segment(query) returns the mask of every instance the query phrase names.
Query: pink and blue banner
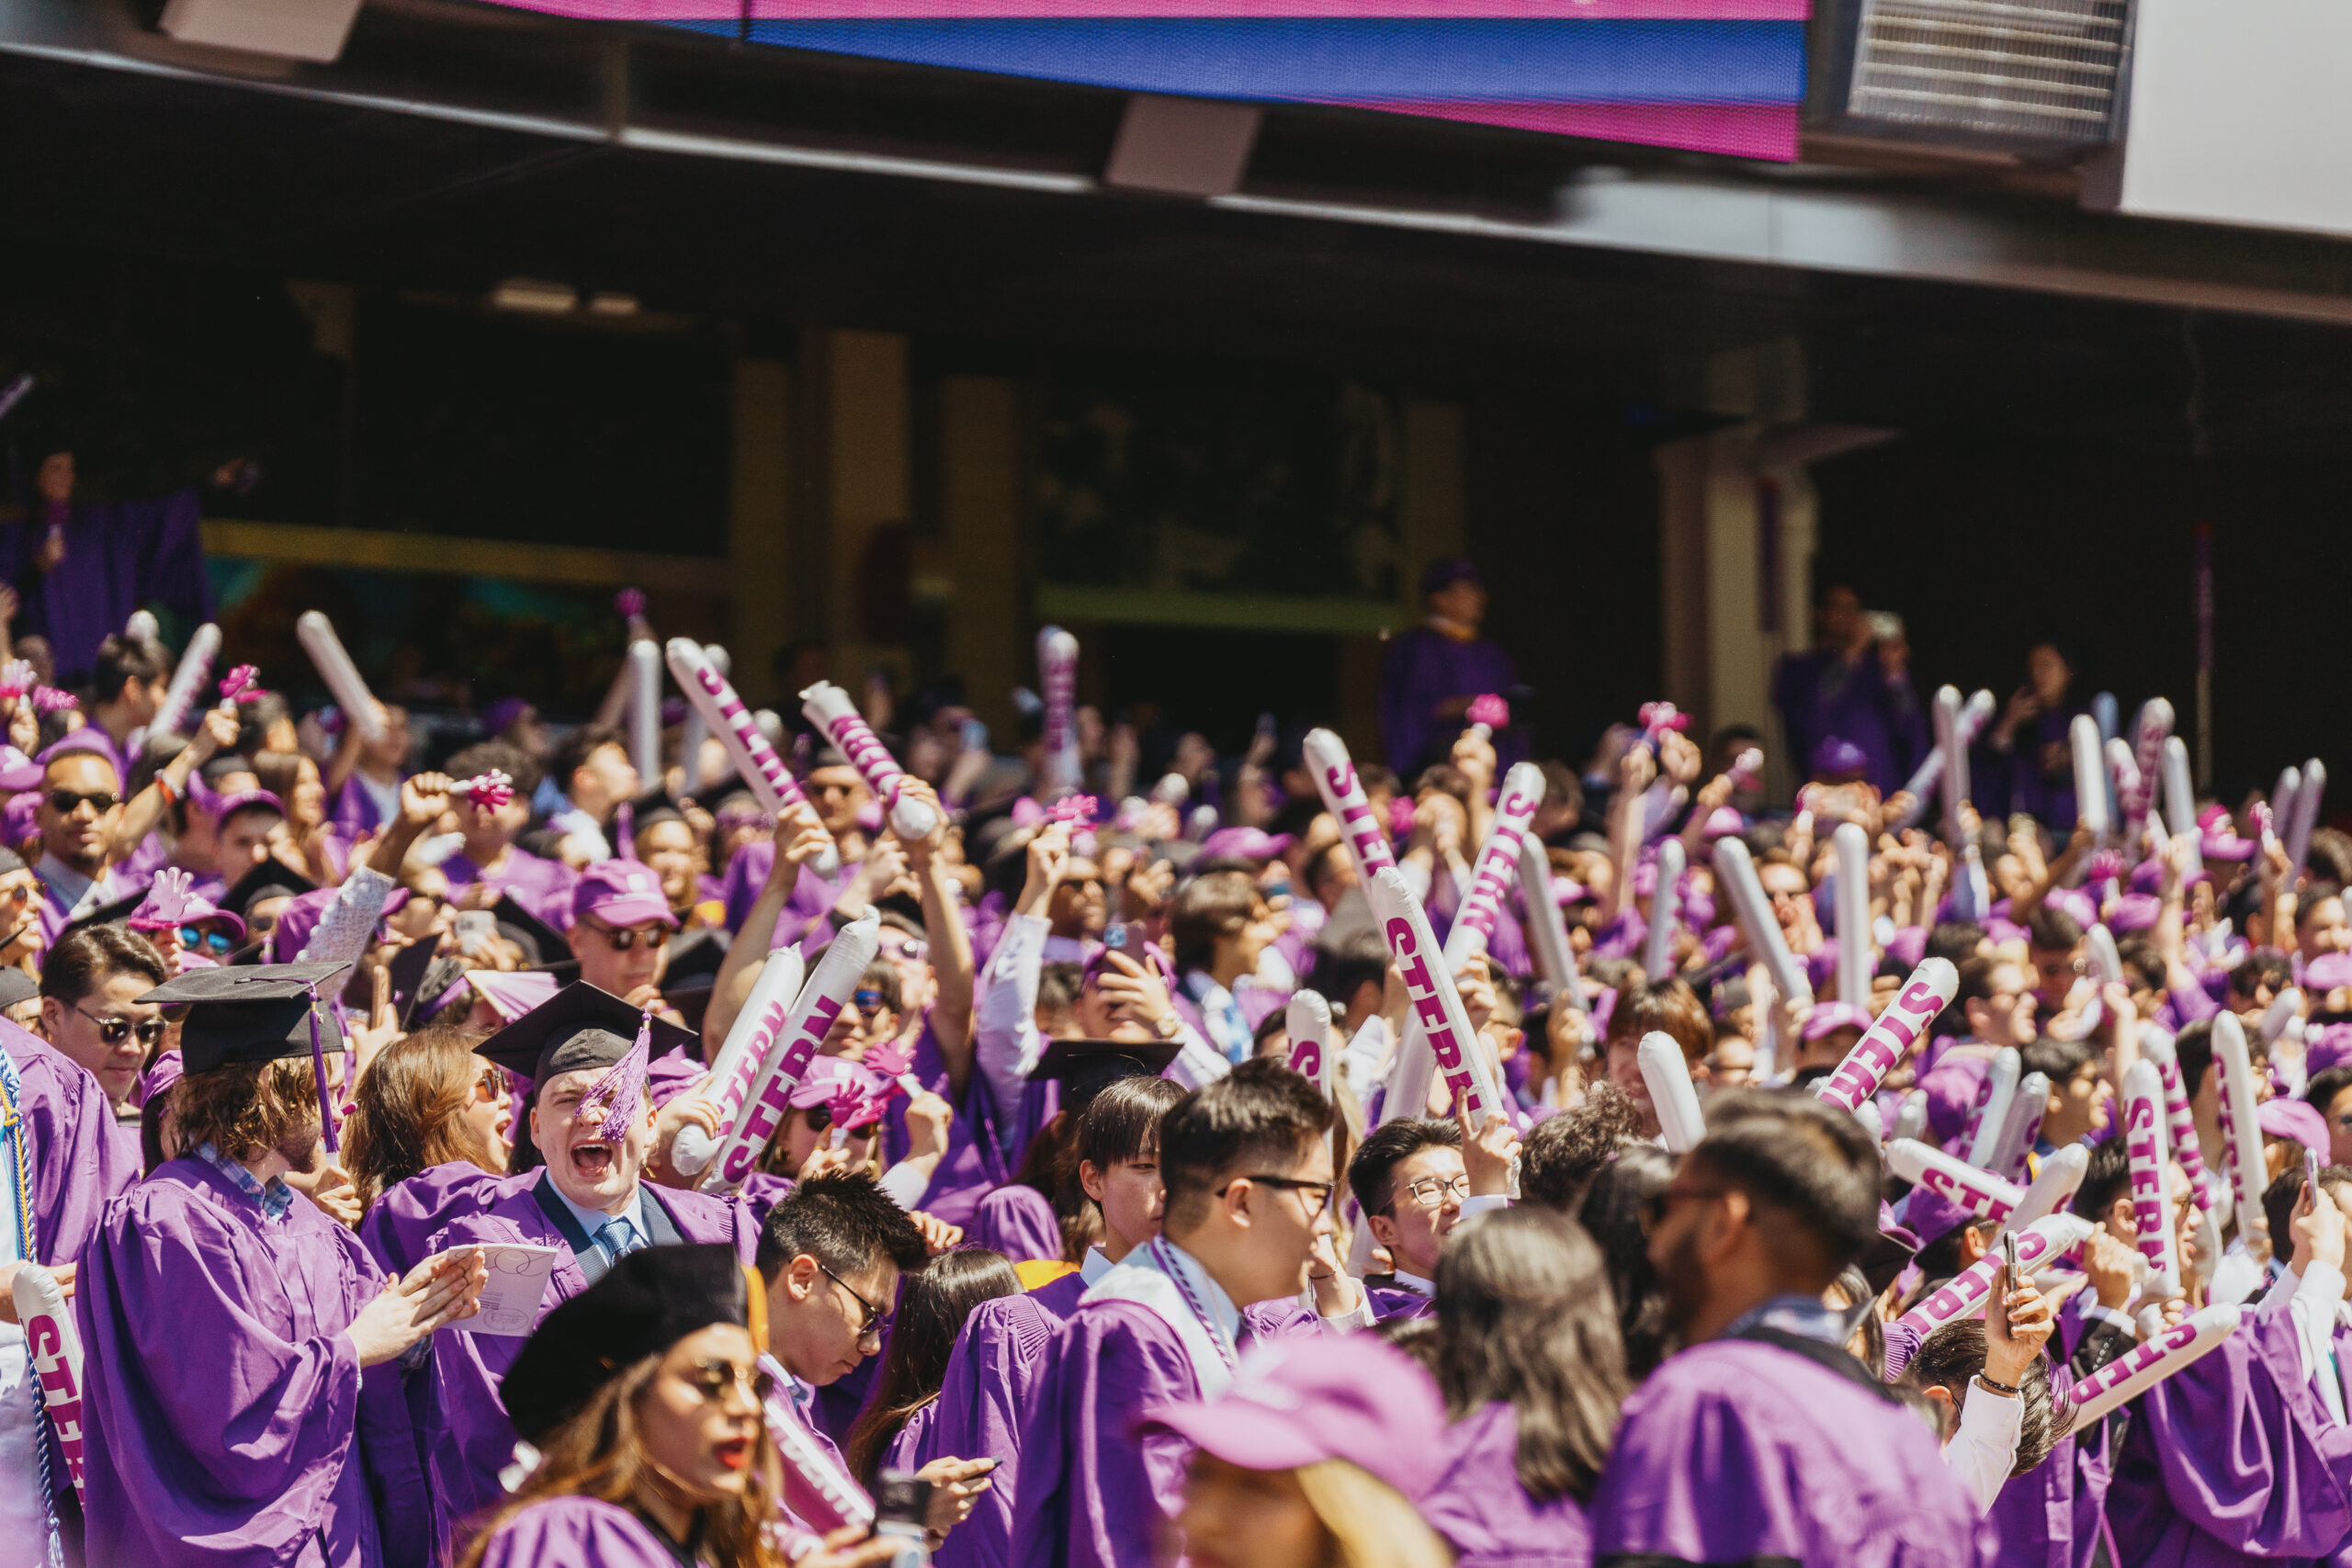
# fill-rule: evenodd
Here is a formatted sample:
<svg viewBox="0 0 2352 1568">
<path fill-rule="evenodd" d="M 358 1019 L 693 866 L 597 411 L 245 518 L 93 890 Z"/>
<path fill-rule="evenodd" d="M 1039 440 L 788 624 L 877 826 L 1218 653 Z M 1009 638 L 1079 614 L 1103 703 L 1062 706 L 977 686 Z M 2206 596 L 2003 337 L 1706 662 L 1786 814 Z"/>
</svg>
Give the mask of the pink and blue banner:
<svg viewBox="0 0 2352 1568">
<path fill-rule="evenodd" d="M 1779 161 L 1796 158 L 1808 0 L 492 0 L 520 8 L 593 20 L 665 24 L 786 47 L 1136 91 L 1248 101 L 1336 105 Z"/>
</svg>

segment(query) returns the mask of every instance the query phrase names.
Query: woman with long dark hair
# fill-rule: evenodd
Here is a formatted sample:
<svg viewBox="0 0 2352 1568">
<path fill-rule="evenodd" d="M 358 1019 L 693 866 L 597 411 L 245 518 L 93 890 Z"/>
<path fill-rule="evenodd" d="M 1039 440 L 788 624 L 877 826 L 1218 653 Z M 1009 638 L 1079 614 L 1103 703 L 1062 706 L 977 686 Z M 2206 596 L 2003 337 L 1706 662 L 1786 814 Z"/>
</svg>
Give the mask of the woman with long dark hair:
<svg viewBox="0 0 2352 1568">
<path fill-rule="evenodd" d="M 986 1300 L 1020 1294 L 1023 1287 L 1011 1261 L 999 1252 L 974 1248 L 940 1253 L 905 1280 L 876 1385 L 848 1440 L 846 1459 L 854 1473 L 870 1487 L 881 1468 L 915 1472 L 933 1456 L 922 1450 L 958 1332 L 974 1306 Z"/>
<path fill-rule="evenodd" d="M 435 1026 L 407 1036 L 384 1048 L 367 1066 L 357 1084 L 352 1113 L 343 1127 L 344 1162 L 364 1210 L 390 1187 L 434 1166 L 463 1161 L 501 1176 L 508 1171 L 512 1151 L 513 1105 L 506 1071 L 472 1052 L 484 1033 L 454 1026 Z"/>
<path fill-rule="evenodd" d="M 1459 1563 L 1532 1568 L 1589 1568 L 1593 1551 L 1584 1510 L 1609 1455 L 1622 1403 L 1629 1389 L 1613 1300 L 1600 1248 L 1576 1223 L 1541 1207 L 1528 1206 L 1482 1215 L 1458 1228 L 1442 1255 L 1435 1282 L 1438 1331 L 1433 1370 L 1453 1419 L 1445 1475 L 1421 1502 L 1423 1515 L 1456 1547 Z"/>
<path fill-rule="evenodd" d="M 1667 1304 L 1664 1288 L 1648 1257 L 1648 1232 L 1642 1216 L 1646 1201 L 1666 1188 L 1674 1174 L 1674 1160 L 1661 1149 L 1646 1145 L 1625 1147 L 1596 1174 L 1575 1215 L 1603 1256 L 1607 1279 L 1616 1308 L 1626 1371 L 1634 1382 L 1645 1381 L 1666 1354 Z"/>
</svg>

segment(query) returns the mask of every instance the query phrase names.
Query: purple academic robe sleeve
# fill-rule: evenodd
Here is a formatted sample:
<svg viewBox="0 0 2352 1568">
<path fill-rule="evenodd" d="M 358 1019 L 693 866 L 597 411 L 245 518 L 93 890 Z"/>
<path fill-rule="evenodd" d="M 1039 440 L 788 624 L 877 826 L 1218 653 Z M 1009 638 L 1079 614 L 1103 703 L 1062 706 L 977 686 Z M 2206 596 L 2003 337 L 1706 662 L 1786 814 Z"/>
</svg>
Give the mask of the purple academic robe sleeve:
<svg viewBox="0 0 2352 1568">
<path fill-rule="evenodd" d="M 141 1179 L 141 1163 L 135 1135 L 125 1137 L 98 1083 L 89 1072 L 14 1024 L 0 1021 L 0 1043 L 17 1067 L 23 1090 L 22 1114 L 33 1168 L 30 1199 L 38 1260 L 53 1266 L 76 1260 L 96 1233 L 105 1205 Z"/>
<path fill-rule="evenodd" d="M 1021 1435 L 1022 1478 L 1013 1503 L 1012 1562 L 1022 1568 L 1136 1568 L 1154 1562 L 1158 1540 L 1180 1504 L 1189 1446 L 1170 1433 L 1138 1436 L 1135 1428 L 1142 1412 L 1162 1404 L 1196 1399 L 1201 1390 L 1175 1330 L 1142 1305 L 1112 1299 L 1082 1303 L 1051 1342 Z"/>
<path fill-rule="evenodd" d="M 485 1550 L 481 1568 L 676 1568 L 677 1558 L 640 1518 L 625 1508 L 590 1497 L 568 1496 L 547 1499 L 526 1509 L 496 1532 Z"/>
<path fill-rule="evenodd" d="M 2129 1406 L 2131 1416 L 2109 1497 L 2108 1516 L 2122 1562 L 2135 1568 L 2189 1568 L 2260 1560 L 2306 1563 L 2335 1560 L 2352 1535 L 2352 1429 L 2336 1426 L 2301 1370 L 2291 1315 L 2282 1303 L 2259 1313 L 2212 1352 L 2153 1387 Z M 2352 1352 L 2352 1336 L 2337 1330 L 2338 1358 Z"/>
<path fill-rule="evenodd" d="M 952 1531 L 933 1561 L 937 1568 L 1004 1568 L 1010 1558 L 1013 1506 L 1021 1472 L 1020 1428 L 1023 1415 L 1033 1408 L 1046 1355 L 1061 1320 L 1033 1293 L 986 1300 L 975 1305 L 960 1330 L 944 1374 L 933 1428 L 933 1457 L 996 1458 L 1000 1462 L 989 1491 L 981 1495 L 967 1520 Z"/>
<path fill-rule="evenodd" d="M 1616 1443 L 1590 1509 L 1597 1561 L 1679 1560 L 1725 1565 L 1772 1557 L 1838 1568 L 1967 1568 L 1989 1560 L 1993 1538 L 1923 1422 L 1899 1404 L 1797 1352 L 1758 1342 L 1717 1340 L 1671 1356 L 1627 1401 Z"/>
<path fill-rule="evenodd" d="M 1495 1403 L 1475 1411 L 1449 1429 L 1445 1437 L 1446 1466 L 1440 1479 L 1419 1503 L 1423 1517 L 1455 1547 L 1457 1568 L 1589 1568 L 1593 1560 L 1591 1532 L 1582 1507 L 1572 1496 L 1540 1502 L 1528 1494 L 1516 1476 L 1516 1414 L 1509 1403 Z"/>
<path fill-rule="evenodd" d="M 265 1223 L 258 1206 L 208 1166 L 177 1159 L 109 1205 L 81 1261 L 74 1306 L 85 1349 L 88 1562 L 116 1568 L 272 1568 L 297 1561 L 367 1568 L 385 1560 L 375 1517 L 379 1504 L 413 1509 L 423 1500 L 377 1497 L 360 1450 L 363 1375 L 345 1327 L 381 1287 L 383 1275 L 356 1238 L 299 1196 L 284 1222 Z"/>
</svg>

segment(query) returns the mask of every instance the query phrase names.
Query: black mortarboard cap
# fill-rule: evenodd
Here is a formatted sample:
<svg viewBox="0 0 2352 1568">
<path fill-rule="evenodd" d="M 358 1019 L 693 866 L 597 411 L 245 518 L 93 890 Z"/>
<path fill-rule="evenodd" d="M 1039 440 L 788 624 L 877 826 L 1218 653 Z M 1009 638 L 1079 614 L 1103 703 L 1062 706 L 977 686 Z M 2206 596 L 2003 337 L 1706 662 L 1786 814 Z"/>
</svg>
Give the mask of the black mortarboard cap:
<svg viewBox="0 0 2352 1568">
<path fill-rule="evenodd" d="M 575 982 L 473 1047 L 475 1052 L 537 1085 L 561 1072 L 613 1066 L 630 1052 L 639 1027 L 641 1011 L 621 998 L 584 982 Z M 695 1035 L 656 1018 L 652 1021 L 649 1055 L 657 1058 L 680 1046 L 696 1044 Z"/>
<path fill-rule="evenodd" d="M 733 1246 L 716 1243 L 671 1245 L 641 1249 L 621 1258 L 590 1288 L 550 1311 L 524 1345 L 502 1381 L 500 1397 L 519 1437 L 541 1444 L 556 1427 L 586 1406 L 598 1391 L 627 1369 L 714 1324 L 747 1324 L 749 1280 Z"/>
<path fill-rule="evenodd" d="M 39 983 L 22 969 L 14 965 L 0 966 L 0 1011 L 14 1007 L 39 995 Z"/>
<path fill-rule="evenodd" d="M 684 821 L 685 818 L 677 801 L 665 790 L 656 790 L 639 797 L 632 803 L 633 812 L 632 833 L 662 821 L 672 820 Z"/>
<path fill-rule="evenodd" d="M 202 968 L 190 971 L 137 998 L 143 1003 L 188 1005 L 180 1042 L 186 1071 L 194 1075 L 231 1064 L 257 1063 L 311 1055 L 313 987 L 331 995 L 348 964 L 329 963 Z M 325 1051 L 344 1049 L 340 1021 L 331 1000 L 319 1001 L 319 1042 Z"/>
<path fill-rule="evenodd" d="M 503 937 L 514 941 L 523 948 L 526 964 L 537 966 L 570 961 L 570 950 L 565 934 L 532 912 L 508 894 L 503 894 L 491 911 Z"/>
<path fill-rule="evenodd" d="M 298 896 L 317 890 L 317 882 L 273 859 L 266 859 L 248 872 L 217 901 L 219 908 L 247 919 L 250 905 L 266 896 Z"/>
<path fill-rule="evenodd" d="M 144 887 L 128 897 L 109 901 L 74 919 L 60 929 L 52 947 L 74 932 L 87 928 L 119 923 L 127 919 L 144 902 L 147 891 Z"/>
<path fill-rule="evenodd" d="M 1058 1080 L 1063 1084 L 1063 1103 L 1066 1110 L 1083 1105 L 1112 1084 L 1131 1077 L 1161 1075 L 1182 1051 L 1182 1042 L 1158 1040 L 1144 1042 L 1074 1039 L 1050 1041 L 1028 1077 L 1032 1081 Z"/>
</svg>

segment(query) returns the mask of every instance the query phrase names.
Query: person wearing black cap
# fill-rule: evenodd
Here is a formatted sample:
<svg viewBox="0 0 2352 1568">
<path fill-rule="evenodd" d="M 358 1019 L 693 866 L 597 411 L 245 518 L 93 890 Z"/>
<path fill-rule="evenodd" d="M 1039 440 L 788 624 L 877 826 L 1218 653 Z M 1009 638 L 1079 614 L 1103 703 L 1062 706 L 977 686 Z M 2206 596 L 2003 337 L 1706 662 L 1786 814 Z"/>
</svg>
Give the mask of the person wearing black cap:
<svg viewBox="0 0 2352 1568">
<path fill-rule="evenodd" d="M 141 998 L 189 1006 L 181 1041 L 187 1073 L 171 1090 L 183 1154 L 111 1202 L 82 1257 L 74 1310 L 83 1344 L 88 1562 L 123 1567 L 304 1561 L 353 1568 L 421 1560 L 415 1453 L 395 1363 L 446 1324 L 473 1315 L 486 1274 L 479 1253 L 445 1251 L 390 1280 L 354 1236 L 286 1183 L 287 1173 L 317 1168 L 325 1111 L 319 1064 L 344 1043 L 334 1010 L 315 998 L 342 980 L 344 964 L 198 969 Z"/>
<path fill-rule="evenodd" d="M 1445 761 L 1447 748 L 1464 725 L 1470 701 L 1485 694 L 1505 694 L 1518 683 L 1515 665 L 1507 650 L 1479 635 L 1487 606 L 1486 588 L 1476 565 L 1458 555 L 1433 562 L 1423 571 L 1420 587 L 1428 613 L 1425 624 L 1394 638 L 1382 672 L 1378 700 L 1388 761 L 1401 774 L 1411 776 L 1422 766 Z M 1524 744 L 1500 759 L 1507 763 L 1524 752 Z"/>
<path fill-rule="evenodd" d="M 651 1185 L 643 1168 L 655 1139 L 654 1111 L 646 1089 L 648 1062 L 692 1037 L 590 985 L 576 982 L 477 1046 L 477 1053 L 533 1085 L 526 1099 L 530 1141 L 548 1162 L 541 1168 L 499 1177 L 467 1163 L 438 1166 L 393 1186 L 373 1205 L 361 1227 L 362 1239 L 390 1271 L 433 1253 L 472 1243 L 528 1243 L 557 1250 L 543 1309 L 580 1295 L 622 1257 L 647 1247 L 689 1242 L 730 1244 L 747 1263 L 757 1244 L 757 1225 L 741 1201 Z M 449 1545 L 458 1521 L 496 1505 L 505 1495 L 498 1475 L 512 1461 L 515 1438 L 496 1393 L 520 1347 L 513 1337 L 469 1333 L 440 1339 L 433 1347 L 426 1451 L 437 1546 Z"/>
</svg>

